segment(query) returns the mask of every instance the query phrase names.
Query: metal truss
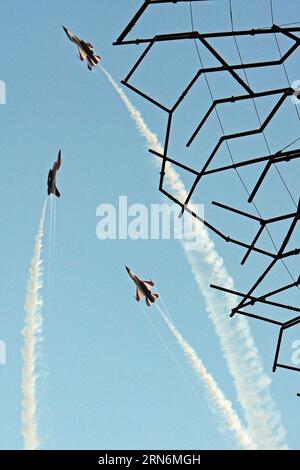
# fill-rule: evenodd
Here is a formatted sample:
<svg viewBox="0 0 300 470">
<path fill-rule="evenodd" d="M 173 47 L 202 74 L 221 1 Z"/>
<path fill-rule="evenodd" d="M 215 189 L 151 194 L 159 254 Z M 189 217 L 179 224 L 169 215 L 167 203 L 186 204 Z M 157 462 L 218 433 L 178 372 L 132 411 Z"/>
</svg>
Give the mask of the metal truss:
<svg viewBox="0 0 300 470">
<path fill-rule="evenodd" d="M 244 310 L 237 310 L 236 313 L 257 320 L 269 323 L 270 324 L 280 326 L 278 338 L 274 358 L 272 371 L 275 372 L 279 368 L 300 372 L 300 368 L 279 362 L 279 357 L 283 338 L 285 331 L 300 324 L 300 316 L 294 317 L 286 321 L 280 321 L 261 315 L 248 312 Z M 256 297 L 252 295 L 248 297 L 249 299 L 248 303 L 244 304 L 244 309 L 248 305 L 265 304 L 292 312 L 300 312 L 300 308 L 295 306 L 286 305 L 275 301 L 267 300 L 271 297 L 275 295 L 296 287 L 300 286 L 300 276 L 298 280 L 293 283 L 286 285 L 271 292 L 269 292 L 260 297 Z M 229 289 L 213 285 L 210 286 L 214 288 L 237 296 L 246 297 L 243 293 Z M 300 393 L 296 395 L 300 397 Z"/>
<path fill-rule="evenodd" d="M 231 103 L 275 95 L 280 96 L 276 104 L 259 128 L 222 136 L 217 143 L 211 154 L 199 172 L 182 165 L 181 167 L 197 176 L 187 196 L 184 206 L 188 205 L 194 191 L 204 174 L 208 174 L 209 167 L 224 142 L 245 137 L 261 134 L 284 103 L 286 98 L 294 94 L 295 90 L 290 87 L 263 91 L 253 91 L 245 81 L 241 79 L 235 70 L 242 70 L 280 65 L 284 63 L 300 45 L 300 39 L 291 32 L 300 32 L 300 28 L 284 28 L 274 25 L 268 29 L 254 29 L 250 30 L 201 34 L 197 32 L 179 33 L 155 36 L 151 39 L 145 39 L 125 42 L 135 44 L 148 43 L 148 45 L 130 71 L 126 77 L 121 83 L 162 110 L 168 115 L 163 154 L 159 155 L 162 159 L 162 166 L 160 175 L 159 190 L 163 192 L 165 172 L 165 168 L 167 161 L 174 163 L 174 159 L 170 160 L 168 156 L 168 149 L 172 125 L 172 121 L 174 114 L 197 82 L 200 77 L 209 73 L 228 72 L 248 94 L 227 97 L 213 101 L 212 105 L 193 132 L 186 145 L 190 146 L 198 135 L 214 109 L 222 104 Z M 129 82 L 155 44 L 163 41 L 188 40 L 199 40 L 221 65 L 217 67 L 200 68 L 170 108 L 168 107 Z M 276 60 L 229 65 L 224 59 L 211 45 L 207 39 L 212 38 L 244 36 L 267 35 L 276 33 L 282 34 L 291 39 L 294 43 L 280 59 Z M 253 200 L 260 186 L 265 178 L 277 155 L 270 155 L 263 171 L 255 187 L 249 197 L 249 203 Z M 114 44 L 118 45 L 123 44 L 123 33 Z M 134 25 L 136 21 L 125 28 L 126 36 Z M 149 5 L 147 1 L 145 7 Z"/>
<path fill-rule="evenodd" d="M 197 31 L 177 32 L 133 39 L 128 39 L 129 34 L 148 8 L 156 4 L 192 3 L 210 0 L 145 0 L 137 12 L 114 43 L 114 45 L 144 45 L 143 51 L 125 78 L 121 83 L 166 114 L 167 120 L 162 153 L 154 149 L 149 149 L 150 154 L 161 160 L 161 167 L 159 183 L 159 191 L 181 208 L 181 215 L 186 211 L 227 243 L 244 248 L 245 252 L 241 264 L 245 264 L 252 252 L 259 254 L 270 262 L 246 294 L 220 286 L 210 285 L 213 288 L 241 298 L 239 302 L 232 310 L 230 316 L 238 314 L 279 326 L 280 329 L 273 367 L 274 373 L 278 367 L 300 371 L 300 369 L 279 363 L 280 349 L 284 332 L 300 323 L 300 316 L 284 321 L 280 321 L 252 312 L 244 311 L 249 306 L 267 306 L 281 309 L 282 312 L 300 312 L 300 307 L 279 302 L 273 299 L 275 295 L 294 289 L 300 289 L 300 276 L 295 280 L 285 263 L 286 259 L 300 254 L 300 247 L 289 248 L 290 241 L 300 219 L 300 199 L 295 205 L 295 211 L 281 214 L 271 218 L 263 218 L 260 213 L 255 215 L 213 200 L 212 204 L 245 220 L 251 220 L 258 225 L 250 243 L 233 238 L 225 234 L 218 228 L 197 214 L 192 199 L 193 194 L 205 178 L 218 173 L 226 174 L 232 170 L 236 172 L 243 168 L 260 168 L 260 164 L 264 164 L 252 189 L 248 192 L 247 203 L 253 203 L 259 191 L 263 190 L 264 183 L 272 166 L 278 171 L 279 166 L 286 165 L 293 161 L 297 163 L 300 156 L 300 149 L 287 150 L 288 147 L 267 155 L 258 156 L 248 155 L 242 160 L 237 162 L 233 160 L 229 146 L 229 142 L 243 139 L 260 134 L 264 136 L 265 131 L 291 95 L 300 97 L 291 87 L 260 90 L 252 88 L 247 77 L 247 70 L 257 70 L 263 68 L 270 68 L 281 65 L 285 66 L 286 60 L 292 56 L 300 45 L 300 38 L 295 34 L 300 32 L 300 27 L 274 25 L 268 28 L 258 28 L 204 33 Z M 201 138 L 203 129 L 214 111 L 218 114 L 218 109 L 227 103 L 233 106 L 241 102 L 252 100 L 256 109 L 259 127 L 225 135 L 219 116 L 218 117 L 223 135 L 218 138 L 208 158 L 197 167 L 198 162 L 192 167 L 170 155 L 169 148 L 175 113 L 181 106 L 198 81 L 210 75 L 226 72 L 241 88 L 241 93 L 216 99 L 211 95 L 211 104 L 195 124 L 186 142 L 186 148 L 191 147 L 195 140 Z M 196 45 L 200 63 L 200 67 L 173 103 L 170 107 L 131 83 L 136 71 L 142 66 L 148 54 L 161 44 L 173 41 L 193 41 Z M 271 36 L 281 36 L 290 40 L 291 44 L 278 60 L 243 62 L 240 54 L 240 63 L 230 64 L 212 44 L 211 40 L 219 38 L 233 38 L 236 43 L 238 37 L 252 37 L 259 36 L 266 37 Z M 169 163 L 195 177 L 185 200 L 181 201 L 166 188 L 165 181 L 166 170 Z M 256 294 L 258 288 L 262 289 L 263 283 L 279 261 L 283 263 L 293 282 L 261 295 Z M 278 249 L 270 236 L 269 227 L 284 221 L 289 223 L 288 229 Z M 266 117 L 261 122 L 254 100 L 273 96 L 276 101 Z M 198 44 L 218 63 L 214 66 L 204 67 L 199 53 Z M 220 150 L 226 145 L 232 161 L 229 165 L 216 165 Z M 273 251 L 264 249 L 259 246 L 260 239 L 265 231 L 269 235 L 274 247 Z M 239 72 L 244 73 L 244 80 Z"/>
<path fill-rule="evenodd" d="M 298 212 L 295 212 L 277 216 L 269 219 L 265 219 L 256 215 L 253 215 L 218 202 L 214 201 L 213 200 L 212 204 L 247 218 L 258 222 L 260 226 L 248 249 L 241 262 L 241 264 L 244 264 L 252 251 L 256 249 L 256 244 L 259 240 L 264 231 L 267 229 L 268 225 L 290 219 L 297 220 L 300 218 Z M 286 258 L 290 256 L 300 254 L 300 248 L 296 248 L 290 251 L 279 254 L 279 252 L 274 253 L 270 253 L 266 252 L 264 254 L 273 258 L 274 259 L 281 259 Z"/>
</svg>

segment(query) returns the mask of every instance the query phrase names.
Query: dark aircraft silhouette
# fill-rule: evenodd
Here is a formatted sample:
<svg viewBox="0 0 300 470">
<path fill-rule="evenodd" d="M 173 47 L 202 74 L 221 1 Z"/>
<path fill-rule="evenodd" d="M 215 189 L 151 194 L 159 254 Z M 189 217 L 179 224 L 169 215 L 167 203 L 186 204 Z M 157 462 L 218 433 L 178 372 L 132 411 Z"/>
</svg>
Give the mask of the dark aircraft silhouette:
<svg viewBox="0 0 300 470">
<path fill-rule="evenodd" d="M 48 187 L 48 195 L 53 194 L 59 198 L 60 197 L 60 193 L 56 186 L 56 174 L 59 169 L 61 165 L 61 149 L 58 154 L 57 160 L 54 163 L 52 169 L 49 170 L 47 183 Z"/>
<path fill-rule="evenodd" d="M 126 266 L 125 267 L 129 275 L 135 284 L 137 289 L 136 290 L 136 294 L 135 299 L 136 299 L 138 303 L 144 296 L 146 301 L 146 302 L 149 307 L 159 298 L 158 294 L 150 292 L 152 291 L 150 290 L 154 287 L 154 283 L 151 280 L 145 281 L 140 280 L 137 275 L 133 272 Z"/>
<path fill-rule="evenodd" d="M 79 54 L 78 53 L 78 58 L 82 61 L 86 60 L 87 62 L 88 69 L 90 70 L 94 67 L 100 62 L 101 58 L 101 57 L 95 54 L 93 50 L 93 45 L 80 39 L 69 30 L 65 27 L 63 25 L 63 28 L 67 35 L 70 40 L 77 46 Z"/>
</svg>

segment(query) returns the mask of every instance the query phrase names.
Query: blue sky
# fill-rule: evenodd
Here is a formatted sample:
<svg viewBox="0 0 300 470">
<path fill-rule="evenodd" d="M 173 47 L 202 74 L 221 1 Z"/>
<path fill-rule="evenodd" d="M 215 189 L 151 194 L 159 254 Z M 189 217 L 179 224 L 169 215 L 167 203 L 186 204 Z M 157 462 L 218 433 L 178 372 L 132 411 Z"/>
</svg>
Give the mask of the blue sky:
<svg viewBox="0 0 300 470">
<path fill-rule="evenodd" d="M 101 72 L 91 73 L 76 57 L 76 51 L 61 29 L 62 23 L 84 39 L 93 43 L 105 66 L 119 82 L 124 77 L 140 51 L 134 46 L 113 48 L 112 44 L 141 2 L 130 0 L 87 0 L 84 5 L 76 0 L 12 0 L 2 0 L 0 8 L 1 79 L 6 82 L 8 104 L 0 106 L 2 162 L 1 209 L 2 223 L 0 309 L 0 337 L 7 345 L 7 364 L 0 367 L 0 449 L 22 448 L 21 423 L 22 328 L 25 314 L 23 308 L 29 267 L 40 211 L 46 195 L 46 177 L 58 150 L 62 149 L 63 161 L 58 185 L 63 197 L 56 204 L 56 242 L 53 257 L 53 281 L 49 274 L 49 225 L 46 230 L 44 255 L 45 263 L 42 357 L 39 361 L 38 420 L 42 447 L 50 449 L 203 448 L 233 448 L 234 442 L 219 432 L 216 418 L 209 409 L 201 387 L 186 364 L 182 354 L 154 309 L 148 312 L 174 354 L 196 387 L 201 399 L 197 399 L 149 326 L 133 298 L 134 290 L 124 268 L 125 263 L 143 277 L 153 279 L 184 337 L 192 344 L 238 410 L 234 388 L 221 353 L 219 344 L 181 247 L 175 240 L 124 240 L 100 241 L 96 236 L 96 208 L 102 203 L 116 204 L 120 195 L 127 195 L 129 203 L 159 203 L 163 200 L 158 190 L 159 175 L 124 106 Z M 172 101 L 197 65 L 193 44 L 159 47 L 135 78 L 135 82 L 157 97 Z M 213 198 L 246 209 L 245 196 L 236 176 L 206 182 L 195 194 L 195 201 L 204 203 L 207 216 L 231 234 L 249 240 L 256 227 L 220 213 L 209 204 Z M 209 151 L 217 123 L 212 120 L 201 143 L 184 155 L 184 141 L 199 110 L 206 109 L 210 99 L 204 92 L 192 99 L 177 115 L 170 148 L 171 153 L 198 167 L 199 151 Z M 280 371 L 272 377 L 272 393 L 281 412 L 291 448 L 299 448 L 299 423 L 295 420 L 300 404 L 295 395 L 299 390 L 299 375 Z M 153 6 L 132 35 L 190 30 L 188 5 Z M 247 267 L 240 268 L 241 251 L 215 238 L 216 245 L 239 289 L 246 290 L 265 265 L 259 256 L 254 256 Z M 290 100 L 267 133 L 275 152 L 300 135 L 299 123 Z M 269 2 L 265 0 L 233 1 L 237 28 L 271 25 Z M 222 30 L 230 27 L 227 1 L 217 1 L 195 7 L 195 26 L 202 30 Z M 273 171 L 257 202 L 267 215 L 291 209 L 290 202 Z M 276 327 L 251 322 L 251 326 L 266 369 L 270 374 L 277 335 Z M 162 140 L 165 130 L 165 115 L 132 93 L 128 93 L 150 126 Z M 280 24 L 300 20 L 298 1 L 274 0 L 275 20 Z M 258 87 L 287 86 L 282 68 L 248 75 Z M 240 109 L 232 116 L 226 108 L 222 114 L 228 130 L 246 125 L 256 126 L 253 110 Z M 277 57 L 276 46 L 270 40 L 252 47 L 241 41 L 243 54 Z M 250 142 L 234 144 L 236 159 L 250 149 L 256 156 L 266 153 L 262 137 Z M 296 197 L 298 193 L 297 163 L 282 171 Z M 286 64 L 291 81 L 300 79 L 298 51 Z M 267 284 L 290 281 L 285 272 L 278 267 Z M 215 43 L 229 59 L 237 60 L 232 44 Z M 271 104 L 267 100 L 259 104 L 262 117 Z M 291 292 L 288 303 L 297 304 L 298 293 Z M 220 83 L 212 79 L 215 96 L 220 92 Z M 251 185 L 255 175 L 245 172 L 245 180 Z M 232 84 L 224 77 L 223 87 L 227 93 Z M 297 263 L 294 259 L 289 267 L 297 274 Z M 190 184 L 190 178 L 182 174 L 185 184 Z M 288 43 L 284 39 L 281 43 L 283 50 Z"/>
</svg>

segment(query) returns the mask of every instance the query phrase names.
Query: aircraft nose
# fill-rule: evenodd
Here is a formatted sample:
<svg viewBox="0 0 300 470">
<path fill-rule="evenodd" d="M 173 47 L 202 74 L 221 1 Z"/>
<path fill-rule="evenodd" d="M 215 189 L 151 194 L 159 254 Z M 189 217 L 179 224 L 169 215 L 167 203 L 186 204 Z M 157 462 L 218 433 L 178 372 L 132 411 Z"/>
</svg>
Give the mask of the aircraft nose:
<svg viewBox="0 0 300 470">
<path fill-rule="evenodd" d="M 66 27 L 64 26 L 62 26 L 65 32 L 68 34 L 68 31 Z"/>
<path fill-rule="evenodd" d="M 126 266 L 125 267 L 128 273 L 130 273 L 130 269 Z"/>
</svg>

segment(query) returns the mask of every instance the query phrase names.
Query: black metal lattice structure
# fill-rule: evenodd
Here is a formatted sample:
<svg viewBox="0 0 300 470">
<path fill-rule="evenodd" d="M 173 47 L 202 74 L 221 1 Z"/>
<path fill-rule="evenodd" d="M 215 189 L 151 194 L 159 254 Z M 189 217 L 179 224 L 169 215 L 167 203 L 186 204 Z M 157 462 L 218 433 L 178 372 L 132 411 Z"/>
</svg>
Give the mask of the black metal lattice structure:
<svg viewBox="0 0 300 470">
<path fill-rule="evenodd" d="M 232 290 L 226 287 L 213 285 L 211 287 L 239 297 L 239 302 L 230 313 L 232 317 L 237 314 L 276 325 L 280 327 L 273 368 L 274 373 L 278 367 L 299 371 L 299 368 L 279 362 L 279 353 L 284 332 L 300 323 L 300 307 L 277 301 L 276 296 L 300 288 L 300 275 L 294 276 L 285 261 L 300 255 L 300 246 L 289 247 L 297 228 L 300 217 L 300 200 L 294 198 L 287 182 L 281 173 L 281 168 L 293 162 L 299 162 L 300 148 L 290 149 L 300 138 L 273 153 L 270 149 L 265 132 L 292 95 L 295 101 L 300 97 L 291 85 L 285 64 L 298 50 L 300 43 L 300 28 L 290 25 L 282 26 L 274 24 L 269 27 L 238 30 L 234 29 L 231 1 L 229 1 L 232 29 L 228 31 L 202 33 L 195 30 L 192 6 L 194 2 L 201 3 L 207 0 L 145 0 L 135 15 L 113 45 L 132 45 L 143 46 L 142 52 L 122 83 L 131 90 L 166 114 L 167 120 L 162 152 L 149 148 L 150 153 L 161 160 L 159 190 L 172 201 L 180 206 L 182 215 L 185 210 L 226 242 L 244 248 L 245 252 L 241 263 L 245 264 L 252 253 L 262 256 L 268 264 L 246 293 Z M 194 41 L 199 61 L 199 68 L 170 107 L 161 102 L 141 88 L 133 85 L 132 80 L 137 71 L 143 64 L 151 50 L 161 44 L 176 41 Z M 224 234 L 222 230 L 196 213 L 191 200 L 195 190 L 200 188 L 203 181 L 212 175 L 225 174 L 231 171 L 236 172 L 246 191 L 247 201 L 255 210 L 255 214 L 217 201 L 211 203 L 225 214 L 230 213 L 242 220 L 252 221 L 256 226 L 251 243 Z M 198 122 L 196 122 L 185 145 L 188 150 L 201 135 L 212 113 L 216 113 L 221 130 L 221 137 L 217 138 L 208 157 L 201 167 L 188 165 L 170 154 L 170 141 L 173 125 L 174 117 L 190 93 L 201 79 L 206 81 L 211 99 L 211 104 Z M 128 36 L 147 10 L 163 3 L 166 4 L 187 3 L 190 9 L 191 21 L 191 31 L 179 32 L 129 39 Z M 255 203 L 258 193 L 263 191 L 271 168 L 275 168 L 292 202 L 293 210 L 267 218 L 262 216 Z M 258 123 L 257 127 L 233 133 L 226 134 L 218 110 L 224 105 L 232 106 L 249 100 L 252 102 L 256 113 Z M 253 38 L 258 36 L 265 38 L 273 36 L 276 41 L 279 57 L 275 60 L 244 61 L 238 44 L 239 38 Z M 286 87 L 260 89 L 250 84 L 248 72 L 262 69 L 272 71 L 272 67 L 283 66 L 287 83 Z M 233 159 L 229 143 L 262 134 L 269 152 L 260 156 L 247 155 L 244 159 L 237 162 Z M 185 200 L 180 200 L 168 189 L 165 181 L 166 167 L 168 163 L 192 176 L 193 180 Z M 224 73 L 228 74 L 242 91 L 238 94 L 214 99 L 207 77 Z M 282 283 L 277 289 L 258 294 L 258 289 L 263 289 L 263 283 L 276 266 L 281 262 L 292 281 L 288 284 Z M 234 41 L 239 59 L 238 63 L 228 62 L 213 44 L 214 39 L 230 38 Z M 261 305 L 266 305 L 293 316 L 284 321 L 261 315 L 259 309 Z M 262 165 L 263 169 L 257 172 L 257 178 L 253 186 L 249 191 L 244 183 L 239 171 L 243 169 L 254 170 Z M 258 111 L 255 100 L 269 97 L 277 100 L 263 120 Z M 270 228 L 284 221 L 289 225 L 278 247 L 270 234 Z M 231 161 L 228 165 L 215 165 L 219 152 L 223 147 L 227 148 Z M 198 45 L 202 47 L 213 59 L 217 65 L 204 67 Z M 259 246 L 259 242 L 264 233 L 271 239 L 273 250 L 264 249 Z M 291 43 L 283 54 L 279 44 L 278 37 Z M 297 116 L 300 123 L 300 113 L 295 102 Z M 249 306 L 259 310 L 252 312 L 248 311 Z"/>
</svg>

